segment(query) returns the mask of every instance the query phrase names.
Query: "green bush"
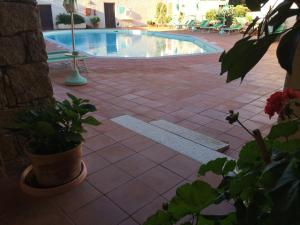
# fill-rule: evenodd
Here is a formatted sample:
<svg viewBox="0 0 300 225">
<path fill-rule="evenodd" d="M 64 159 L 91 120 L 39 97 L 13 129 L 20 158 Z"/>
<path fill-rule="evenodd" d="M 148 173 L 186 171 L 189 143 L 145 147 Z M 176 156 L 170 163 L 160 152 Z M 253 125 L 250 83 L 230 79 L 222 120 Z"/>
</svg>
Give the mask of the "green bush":
<svg viewBox="0 0 300 225">
<path fill-rule="evenodd" d="M 90 20 L 93 25 L 95 25 L 100 22 L 100 18 L 97 16 L 93 17 L 91 17 Z"/>
<path fill-rule="evenodd" d="M 248 12 L 250 11 L 248 7 L 242 5 L 238 5 L 234 7 L 234 16 L 237 17 L 246 17 L 247 12 Z"/>
<path fill-rule="evenodd" d="M 206 15 L 206 19 L 209 20 L 216 20 L 217 19 L 218 11 L 214 9 L 210 9 L 212 10 L 207 11 L 205 17 Z"/>
<path fill-rule="evenodd" d="M 90 17 L 90 21 L 93 23 L 97 23 L 100 22 L 100 18 L 96 16 L 91 18 Z"/>
<path fill-rule="evenodd" d="M 69 14 L 61 13 L 62 14 L 58 14 L 56 18 L 56 24 L 67 24 L 65 25 L 71 24 L 71 16 Z M 84 17 L 81 16 L 77 14 L 74 14 L 74 23 L 77 24 L 85 23 L 85 21 Z"/>
</svg>

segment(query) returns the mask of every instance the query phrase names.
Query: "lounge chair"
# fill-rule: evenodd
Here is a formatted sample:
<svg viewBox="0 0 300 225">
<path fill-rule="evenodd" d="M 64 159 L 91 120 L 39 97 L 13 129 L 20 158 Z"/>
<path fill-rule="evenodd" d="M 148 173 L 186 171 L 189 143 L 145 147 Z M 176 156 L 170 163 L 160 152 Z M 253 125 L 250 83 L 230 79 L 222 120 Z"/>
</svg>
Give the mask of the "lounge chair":
<svg viewBox="0 0 300 225">
<path fill-rule="evenodd" d="M 244 27 L 240 24 L 235 24 L 237 25 L 232 25 L 232 26 L 224 28 L 223 31 L 229 33 L 230 34 L 232 32 L 239 31 Z"/>
<path fill-rule="evenodd" d="M 219 22 L 221 23 L 216 23 L 213 25 L 212 26 L 208 26 L 205 28 L 203 28 L 209 31 L 207 32 L 214 31 L 218 31 L 224 26 L 223 22 Z"/>
<path fill-rule="evenodd" d="M 72 56 L 70 51 L 66 50 L 57 50 L 59 51 L 55 51 L 47 52 L 48 58 L 47 62 L 49 63 L 60 62 L 72 62 L 74 56 Z M 82 62 L 83 66 L 77 65 L 80 70 L 88 72 L 88 70 L 85 61 L 88 57 L 87 55 L 81 53 L 74 57 L 77 59 L 77 63 L 80 62 Z"/>
<path fill-rule="evenodd" d="M 195 25 L 196 29 L 202 29 L 207 27 L 209 23 L 209 21 L 207 20 L 203 20 L 199 23 L 201 24 L 198 24 L 196 27 Z"/>
<path fill-rule="evenodd" d="M 189 30 L 195 30 L 196 28 L 195 29 L 196 23 L 196 21 L 194 20 L 190 20 L 187 25 L 186 25 Z"/>
</svg>

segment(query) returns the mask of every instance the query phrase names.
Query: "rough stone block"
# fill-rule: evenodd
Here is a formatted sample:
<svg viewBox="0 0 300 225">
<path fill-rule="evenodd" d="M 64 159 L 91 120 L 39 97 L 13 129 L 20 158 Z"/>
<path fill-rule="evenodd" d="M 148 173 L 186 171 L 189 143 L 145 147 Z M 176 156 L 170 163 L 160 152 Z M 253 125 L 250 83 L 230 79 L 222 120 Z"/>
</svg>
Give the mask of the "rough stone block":
<svg viewBox="0 0 300 225">
<path fill-rule="evenodd" d="M 39 32 L 32 32 L 24 33 L 23 37 L 24 41 L 24 45 L 26 46 L 26 53 L 27 61 L 31 63 L 32 62 L 46 62 L 47 60 L 47 55 L 46 48 L 42 32 L 38 31 Z"/>
<path fill-rule="evenodd" d="M 23 64 L 25 61 L 25 49 L 23 41 L 21 36 L 16 36 L 14 37 L 0 37 L 0 66 L 9 65 Z"/>
<path fill-rule="evenodd" d="M 14 2 L 0 2 L 0 36 L 10 36 L 20 32 L 29 31 L 34 31 L 38 29 L 36 28 L 40 28 L 40 22 L 38 9 L 36 5 L 32 4 L 22 4 Z M 11 18 L 14 17 L 14 19 Z"/>
<path fill-rule="evenodd" d="M 10 106 L 16 106 L 17 104 L 17 102 L 13 92 L 10 85 L 10 81 L 6 75 L 5 74 L 5 73 L 0 70 L 0 80 L 3 82 L 0 82 L 0 108 L 1 110 L 9 107 Z"/>
<path fill-rule="evenodd" d="M 50 80 L 48 76 L 48 67 L 47 63 L 33 63 L 31 64 L 21 65 L 8 68 L 6 72 L 8 77 L 11 82 L 11 87 L 15 96 L 17 100 L 17 105 L 21 105 L 35 102 L 33 101 L 45 98 L 52 98 L 53 92 Z"/>
</svg>

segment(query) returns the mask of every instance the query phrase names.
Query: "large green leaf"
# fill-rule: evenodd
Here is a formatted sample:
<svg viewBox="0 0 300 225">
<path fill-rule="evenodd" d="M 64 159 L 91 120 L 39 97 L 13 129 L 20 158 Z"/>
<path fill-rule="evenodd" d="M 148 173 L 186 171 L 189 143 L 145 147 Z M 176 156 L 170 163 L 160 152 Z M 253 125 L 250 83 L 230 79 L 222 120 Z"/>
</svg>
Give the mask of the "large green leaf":
<svg viewBox="0 0 300 225">
<path fill-rule="evenodd" d="M 250 142 L 245 145 L 240 152 L 239 159 L 237 163 L 237 164 L 240 170 L 241 169 L 254 168 L 258 166 L 262 166 L 264 164 L 262 159 L 261 154 L 258 147 L 256 142 L 255 141 L 251 141 L 253 142 Z"/>
<path fill-rule="evenodd" d="M 172 224 L 172 219 L 170 215 L 167 212 L 159 210 L 157 213 L 148 218 L 144 224 L 142 225 L 172 225 L 173 223 Z"/>
<path fill-rule="evenodd" d="M 81 120 L 81 122 L 87 124 L 96 126 L 102 124 L 100 122 L 93 117 L 92 116 L 88 116 L 87 118 Z"/>
<path fill-rule="evenodd" d="M 219 158 L 215 160 L 213 160 L 211 161 L 206 164 L 202 165 L 201 166 L 198 173 L 200 175 L 204 175 L 208 172 L 210 171 L 218 175 L 222 175 L 223 173 L 223 169 L 225 162 L 226 164 L 227 158 Z"/>
<path fill-rule="evenodd" d="M 45 137 L 54 135 L 56 132 L 56 131 L 51 123 L 44 121 L 38 121 L 33 124 L 33 128 L 37 136 L 41 136 Z"/>
<path fill-rule="evenodd" d="M 268 36 L 265 36 L 259 39 L 250 39 L 250 37 L 246 37 L 237 42 L 232 49 L 227 52 L 225 52 L 221 55 L 220 60 L 222 62 L 221 69 L 221 75 L 228 71 L 227 78 L 227 82 L 230 82 L 239 78 L 243 80 L 246 75 L 261 59 L 265 54 L 269 47 L 276 39 L 279 34 L 273 34 Z"/>
<path fill-rule="evenodd" d="M 199 175 L 203 176 L 208 172 L 212 172 L 218 175 L 221 175 L 226 176 L 227 174 L 235 169 L 236 163 L 234 160 L 229 160 L 226 158 L 220 158 L 211 161 L 201 166 L 198 172 Z"/>
<path fill-rule="evenodd" d="M 286 122 L 281 122 L 276 125 L 275 125 L 272 127 L 270 132 L 268 136 L 269 139 L 274 140 L 283 137 L 289 137 L 297 132 L 298 130 L 299 125 L 297 121 L 288 121 Z"/>
<path fill-rule="evenodd" d="M 196 181 L 191 184 L 186 184 L 177 189 L 175 198 L 172 199 L 168 207 L 168 212 L 172 214 L 172 216 L 178 220 L 189 214 L 196 214 L 211 204 L 216 200 L 218 194 L 210 185 L 202 181 Z"/>
<path fill-rule="evenodd" d="M 267 0 L 246 0 L 246 4 L 249 9 L 253 11 L 260 11 L 263 4 L 265 4 L 265 3 L 269 1 Z"/>
<path fill-rule="evenodd" d="M 299 41 L 300 26 L 295 27 L 286 33 L 281 39 L 281 40 L 277 49 L 277 56 L 279 63 L 283 69 L 284 68 L 289 74 L 292 74 L 294 58 L 297 48 Z"/>
</svg>

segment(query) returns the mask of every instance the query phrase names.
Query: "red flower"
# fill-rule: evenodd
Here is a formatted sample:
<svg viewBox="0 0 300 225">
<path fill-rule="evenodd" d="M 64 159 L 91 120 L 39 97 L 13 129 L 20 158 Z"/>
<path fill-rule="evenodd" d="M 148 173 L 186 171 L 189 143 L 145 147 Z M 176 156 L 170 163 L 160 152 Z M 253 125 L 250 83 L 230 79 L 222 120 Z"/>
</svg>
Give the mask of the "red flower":
<svg viewBox="0 0 300 225">
<path fill-rule="evenodd" d="M 285 90 L 277 92 L 276 92 L 270 96 L 267 100 L 267 103 L 265 107 L 265 113 L 269 115 L 270 118 L 274 116 L 274 115 L 276 112 L 279 116 L 282 112 L 282 111 L 286 105 L 287 103 L 288 105 L 289 100 L 298 98 L 299 100 L 300 98 L 300 92 L 290 89 L 285 89 Z"/>
</svg>

